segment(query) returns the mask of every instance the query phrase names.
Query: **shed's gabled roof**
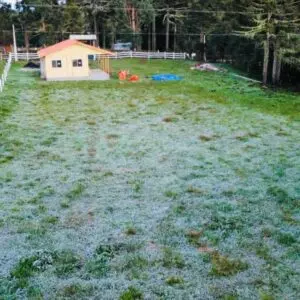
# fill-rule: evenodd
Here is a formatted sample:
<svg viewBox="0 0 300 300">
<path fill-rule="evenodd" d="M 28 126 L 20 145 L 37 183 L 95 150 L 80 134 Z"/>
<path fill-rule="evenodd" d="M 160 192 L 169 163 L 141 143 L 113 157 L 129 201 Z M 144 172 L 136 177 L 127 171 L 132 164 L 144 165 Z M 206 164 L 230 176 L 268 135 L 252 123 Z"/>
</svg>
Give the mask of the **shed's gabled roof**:
<svg viewBox="0 0 300 300">
<path fill-rule="evenodd" d="M 64 41 L 63 41 L 53 45 L 40 50 L 38 53 L 39 57 L 41 58 L 49 55 L 50 54 L 60 51 L 74 45 L 77 45 L 82 46 L 91 50 L 93 51 L 90 53 L 97 54 L 110 55 L 114 55 L 114 53 L 103 49 L 88 45 L 83 43 L 76 40 L 66 40 Z"/>
</svg>

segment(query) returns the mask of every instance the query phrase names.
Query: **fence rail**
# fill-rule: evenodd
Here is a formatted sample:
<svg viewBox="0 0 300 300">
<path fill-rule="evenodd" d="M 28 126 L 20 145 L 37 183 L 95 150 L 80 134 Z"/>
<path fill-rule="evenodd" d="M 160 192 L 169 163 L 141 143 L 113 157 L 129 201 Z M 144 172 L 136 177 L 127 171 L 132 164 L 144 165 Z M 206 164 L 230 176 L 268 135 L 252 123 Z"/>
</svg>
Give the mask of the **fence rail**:
<svg viewBox="0 0 300 300">
<path fill-rule="evenodd" d="M 2 92 L 4 88 L 5 83 L 7 79 L 8 73 L 10 69 L 12 60 L 12 56 L 13 55 L 9 54 L 7 61 L 2 74 L 0 78 L 0 92 Z"/>
<path fill-rule="evenodd" d="M 183 60 L 185 59 L 189 56 L 185 53 L 167 52 L 142 52 L 128 51 L 126 52 L 117 52 L 114 54 L 116 55 L 111 58 L 116 59 L 129 58 L 160 59 L 164 59 Z M 12 58 L 14 61 L 16 57 L 19 60 L 23 60 L 27 61 L 31 60 L 35 60 L 39 59 L 39 57 L 37 53 L 30 52 L 28 53 L 17 53 L 17 56 L 13 53 L 11 53 Z M 3 55 L 2 58 L 4 59 L 8 59 L 8 55 Z M 98 58 L 101 55 L 94 55 L 94 59 Z"/>
<path fill-rule="evenodd" d="M 178 60 L 183 59 L 183 60 L 187 58 L 187 57 L 186 53 L 166 52 L 141 52 L 129 51 L 127 52 L 117 52 L 115 57 L 113 57 L 117 59 L 124 58 L 137 58 L 156 59 L 174 59 Z"/>
</svg>

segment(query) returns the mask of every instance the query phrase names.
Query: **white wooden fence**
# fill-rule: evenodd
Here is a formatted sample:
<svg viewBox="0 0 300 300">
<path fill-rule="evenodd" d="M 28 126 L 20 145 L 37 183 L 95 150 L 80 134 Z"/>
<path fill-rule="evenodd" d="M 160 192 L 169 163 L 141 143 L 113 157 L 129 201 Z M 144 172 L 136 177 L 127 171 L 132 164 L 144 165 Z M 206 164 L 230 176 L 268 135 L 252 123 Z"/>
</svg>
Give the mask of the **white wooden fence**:
<svg viewBox="0 0 300 300">
<path fill-rule="evenodd" d="M 25 60 L 25 61 L 34 60 L 38 60 L 39 58 L 38 54 L 33 52 L 28 52 L 30 53 L 17 53 L 17 54 L 16 56 L 13 52 L 12 55 L 12 57 L 15 61 L 16 59 L 15 55 L 16 57 L 17 55 L 17 60 L 22 60 L 20 61 Z"/>
<path fill-rule="evenodd" d="M 126 58 L 137 58 L 156 59 L 170 59 L 177 60 L 186 59 L 186 53 L 166 52 L 141 52 L 130 51 L 126 52 L 117 52 L 115 57 L 113 57 L 117 59 Z"/>
<path fill-rule="evenodd" d="M 4 88 L 4 85 L 7 79 L 8 73 L 10 69 L 12 60 L 12 56 L 13 55 L 9 54 L 8 59 L 4 68 L 3 74 L 1 75 L 0 80 L 0 92 L 2 92 Z"/>
<path fill-rule="evenodd" d="M 168 59 L 179 60 L 183 60 L 187 58 L 187 54 L 186 53 L 166 52 L 144 52 L 128 51 L 126 52 L 116 52 L 114 56 L 111 58 L 118 59 L 126 58 L 157 59 Z M 27 61 L 31 60 L 35 60 L 39 59 L 39 57 L 37 53 L 29 52 L 31 53 L 17 53 L 17 59 L 19 60 L 23 60 Z M 12 59 L 16 60 L 15 59 L 15 55 L 16 54 L 12 53 Z M 95 59 L 100 56 L 99 55 L 95 55 L 94 57 Z M 4 56 L 4 58 L 8 58 L 6 57 Z"/>
</svg>

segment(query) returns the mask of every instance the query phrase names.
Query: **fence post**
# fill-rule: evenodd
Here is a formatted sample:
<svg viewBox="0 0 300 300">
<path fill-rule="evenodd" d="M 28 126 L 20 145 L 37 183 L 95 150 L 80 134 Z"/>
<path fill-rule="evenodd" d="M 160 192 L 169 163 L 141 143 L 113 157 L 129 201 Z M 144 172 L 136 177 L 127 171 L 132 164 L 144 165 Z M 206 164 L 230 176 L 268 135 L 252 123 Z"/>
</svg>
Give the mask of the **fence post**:
<svg viewBox="0 0 300 300">
<path fill-rule="evenodd" d="M 173 60 L 175 60 L 175 52 L 173 52 Z"/>
<path fill-rule="evenodd" d="M 130 57 L 133 58 L 133 53 L 134 52 L 130 51 Z"/>
<path fill-rule="evenodd" d="M 166 53 L 165 51 L 164 53 L 164 59 L 166 59 L 167 58 Z"/>
<path fill-rule="evenodd" d="M 29 53 L 27 51 L 26 56 L 28 62 L 29 60 Z"/>
</svg>

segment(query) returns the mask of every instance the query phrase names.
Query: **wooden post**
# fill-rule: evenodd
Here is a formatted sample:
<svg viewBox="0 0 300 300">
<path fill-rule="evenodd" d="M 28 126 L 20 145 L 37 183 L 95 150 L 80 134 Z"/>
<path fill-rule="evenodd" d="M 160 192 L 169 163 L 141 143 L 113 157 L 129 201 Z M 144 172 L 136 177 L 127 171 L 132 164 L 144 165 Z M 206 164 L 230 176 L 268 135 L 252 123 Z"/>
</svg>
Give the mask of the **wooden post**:
<svg viewBox="0 0 300 300">
<path fill-rule="evenodd" d="M 14 57 L 15 61 L 18 61 L 17 47 L 16 36 L 15 31 L 15 27 L 16 26 L 12 25 L 13 29 L 13 35 L 14 51 Z"/>
</svg>

